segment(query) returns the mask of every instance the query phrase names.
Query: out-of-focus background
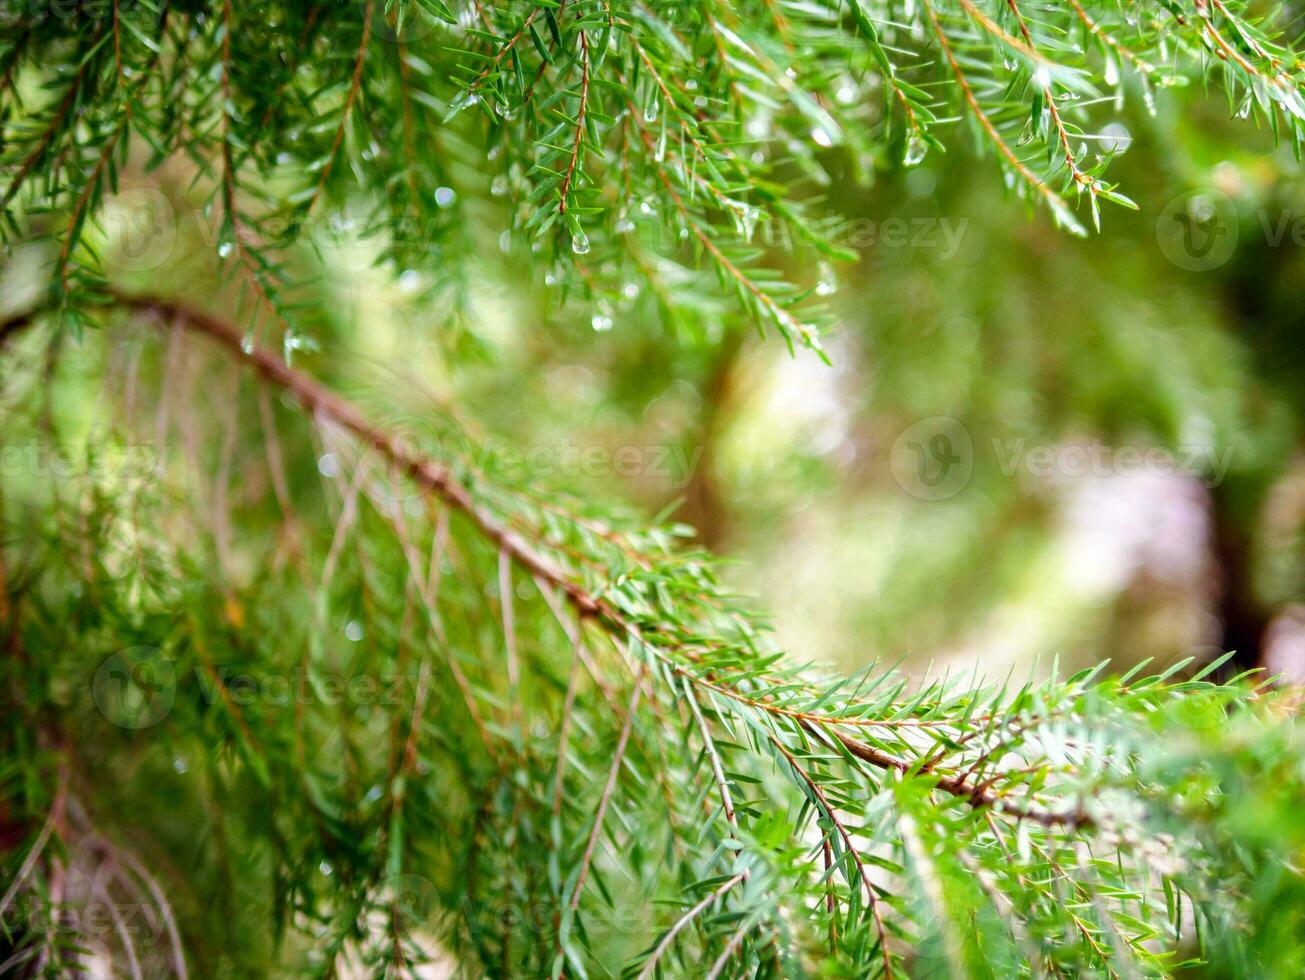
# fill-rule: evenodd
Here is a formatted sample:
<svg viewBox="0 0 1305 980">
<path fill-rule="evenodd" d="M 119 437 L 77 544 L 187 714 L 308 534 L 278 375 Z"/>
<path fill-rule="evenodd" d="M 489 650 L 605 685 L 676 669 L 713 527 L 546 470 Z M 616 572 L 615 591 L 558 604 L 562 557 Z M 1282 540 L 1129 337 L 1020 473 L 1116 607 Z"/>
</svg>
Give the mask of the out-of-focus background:
<svg viewBox="0 0 1305 980">
<path fill-rule="evenodd" d="M 734 560 L 726 574 L 772 616 L 780 643 L 801 658 L 853 669 L 876 659 L 918 674 L 949 669 L 1021 676 L 1111 659 L 1122 668 L 1148 656 L 1164 663 L 1236 649 L 1238 667 L 1264 666 L 1305 680 L 1305 460 L 1301 453 L 1305 347 L 1297 332 L 1305 313 L 1305 195 L 1299 162 L 1212 103 L 1194 113 L 1125 111 L 1093 137 L 1118 158 L 1110 172 L 1141 209 L 1108 208 L 1100 235 L 1074 239 L 1006 194 L 995 166 L 961 147 L 906 168 L 875 160 L 873 184 L 853 182 L 853 162 L 829 151 L 830 184 L 810 211 L 858 261 L 825 267 L 818 290 L 829 294 L 841 322 L 825 340 L 832 366 L 751 329 L 669 326 L 662 305 L 676 302 L 677 266 L 663 268 L 668 295 L 651 296 L 632 279 L 617 303 L 599 306 L 524 276 L 528 246 L 509 237 L 475 243 L 470 325 L 456 336 L 416 275 L 369 267 L 379 250 L 346 211 L 314 227 L 300 260 L 319 288 L 332 293 L 333 322 L 316 324 L 322 345 L 347 345 L 375 363 L 377 391 L 406 387 L 452 403 L 477 421 L 487 463 L 550 484 L 627 501 L 651 514 L 672 506 L 712 550 Z M 107 266 L 127 282 L 200 300 L 235 288 L 217 281 L 210 228 L 186 199 L 187 173 L 127 173 L 101 230 Z M 5 308 L 20 308 L 42 275 L 18 253 L 4 267 Z M 486 176 L 466 174 L 465 206 L 501 211 L 508 206 Z M 757 240 L 781 266 L 788 244 L 763 230 Z M 312 371 L 312 350 L 294 353 Z"/>
<path fill-rule="evenodd" d="M 1305 196 L 1299 163 L 1264 134 L 1231 140 L 1225 106 L 1214 104 L 1177 125 L 1174 114 L 1123 113 L 1096 135 L 1118 158 L 1113 173 L 1141 210 L 1108 209 L 1100 236 L 1072 239 L 1007 196 L 993 167 L 962 148 L 911 169 L 888 170 L 868 189 L 834 178 L 826 213 L 847 223 L 835 239 L 858 254 L 857 263 L 826 270 L 840 324 L 827 343 L 833 366 L 750 332 L 694 340 L 658 333 L 653 306 L 636 295 L 596 332 L 585 317 L 550 316 L 545 300 L 504 302 L 494 366 L 466 396 L 512 440 L 537 449 L 533 460 L 512 460 L 547 476 L 600 485 L 652 509 L 682 499 L 679 513 L 715 551 L 738 560 L 729 573 L 740 590 L 760 597 L 784 646 L 803 658 L 853 669 L 877 658 L 914 673 L 947 669 L 1019 676 L 1111 659 L 1121 670 L 1147 656 L 1164 663 L 1235 649 L 1240 667 L 1264 666 L 1305 679 L 1304 461 L 1301 452 L 1305 365 Z M 1177 145 L 1197 164 L 1175 170 L 1164 147 Z M 487 304 L 505 282 L 489 276 Z"/>
</svg>

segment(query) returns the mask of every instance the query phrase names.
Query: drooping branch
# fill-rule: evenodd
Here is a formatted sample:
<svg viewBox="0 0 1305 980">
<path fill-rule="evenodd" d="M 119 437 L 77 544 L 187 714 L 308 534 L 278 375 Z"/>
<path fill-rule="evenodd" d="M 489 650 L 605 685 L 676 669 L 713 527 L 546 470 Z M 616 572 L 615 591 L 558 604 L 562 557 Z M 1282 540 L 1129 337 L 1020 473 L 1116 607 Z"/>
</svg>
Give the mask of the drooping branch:
<svg viewBox="0 0 1305 980">
<path fill-rule="evenodd" d="M 103 295 L 113 305 L 155 318 L 161 324 L 179 324 L 214 341 L 235 358 L 250 365 L 262 378 L 292 395 L 309 415 L 324 417 L 349 432 L 391 464 L 396 473 L 411 477 L 450 507 L 469 518 L 481 535 L 534 578 L 562 592 L 580 617 L 594 620 L 620 644 L 634 641 L 660 659 L 665 667 L 698 687 L 796 725 L 831 748 L 836 744 L 850 755 L 874 768 L 906 774 L 917 772 L 935 779 L 936 787 L 981 809 L 987 808 L 1018 820 L 1029 820 L 1047 827 L 1083 828 L 1092 825 L 1092 818 L 1081 806 L 1068 810 L 1051 810 L 1028 800 L 1015 800 L 1001 794 L 989 783 L 977 783 L 892 754 L 841 731 L 843 719 L 793 711 L 767 698 L 753 697 L 724 683 L 709 671 L 707 676 L 671 657 L 656 644 L 647 644 L 639 624 L 605 598 L 594 594 L 549 556 L 535 547 L 524 535 L 481 503 L 446 465 L 409 449 L 390 433 L 374 424 L 355 406 L 261 346 L 249 345 L 239 327 L 185 301 L 111 290 Z M 27 315 L 0 324 L 0 338 L 31 320 Z M 692 663 L 698 659 L 691 649 L 682 646 L 677 649 Z"/>
</svg>

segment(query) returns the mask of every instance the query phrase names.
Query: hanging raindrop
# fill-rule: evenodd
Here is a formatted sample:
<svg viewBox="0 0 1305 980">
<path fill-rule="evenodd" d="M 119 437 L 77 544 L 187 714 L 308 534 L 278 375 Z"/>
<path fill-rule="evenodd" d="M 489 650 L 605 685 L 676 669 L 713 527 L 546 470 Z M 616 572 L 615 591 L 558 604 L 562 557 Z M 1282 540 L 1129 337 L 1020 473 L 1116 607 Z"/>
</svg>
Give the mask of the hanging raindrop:
<svg viewBox="0 0 1305 980">
<path fill-rule="evenodd" d="M 928 147 L 924 139 L 917 134 L 911 136 L 907 143 L 903 157 L 903 164 L 908 167 L 917 166 L 925 159 Z"/>
<path fill-rule="evenodd" d="M 746 206 L 740 216 L 739 220 L 745 241 L 751 242 L 759 217 L 759 211 L 756 207 Z"/>
</svg>

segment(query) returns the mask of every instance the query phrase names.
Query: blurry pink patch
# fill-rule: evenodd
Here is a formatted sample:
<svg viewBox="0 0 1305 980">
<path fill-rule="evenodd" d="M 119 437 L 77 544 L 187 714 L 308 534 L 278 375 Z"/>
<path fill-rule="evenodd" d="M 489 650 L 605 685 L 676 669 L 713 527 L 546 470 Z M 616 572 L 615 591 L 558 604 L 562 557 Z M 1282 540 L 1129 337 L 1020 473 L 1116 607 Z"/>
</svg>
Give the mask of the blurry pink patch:
<svg viewBox="0 0 1305 980">
<path fill-rule="evenodd" d="M 1270 675 L 1282 675 L 1284 681 L 1296 684 L 1305 683 L 1305 605 L 1292 605 L 1287 607 L 1272 620 L 1266 630 L 1264 638 L 1264 665 Z"/>
</svg>

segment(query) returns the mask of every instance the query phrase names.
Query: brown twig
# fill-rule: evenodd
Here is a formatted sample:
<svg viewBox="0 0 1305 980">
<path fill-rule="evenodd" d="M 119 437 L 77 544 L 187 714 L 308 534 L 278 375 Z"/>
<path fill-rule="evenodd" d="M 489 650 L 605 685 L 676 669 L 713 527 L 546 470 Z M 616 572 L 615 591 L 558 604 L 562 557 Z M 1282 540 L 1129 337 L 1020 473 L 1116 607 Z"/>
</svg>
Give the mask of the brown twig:
<svg viewBox="0 0 1305 980">
<path fill-rule="evenodd" d="M 336 130 L 332 146 L 304 213 L 310 213 L 320 197 L 327 181 L 342 142 L 346 128 L 350 118 L 353 106 L 361 89 L 364 66 L 371 34 L 374 2 L 363 2 L 364 14 L 362 34 L 349 88 L 339 124 Z"/>
<path fill-rule="evenodd" d="M 590 79 L 590 67 L 587 34 L 582 29 L 579 33 L 581 52 L 581 87 L 576 126 L 570 159 L 559 190 L 560 199 L 559 214 L 565 215 L 567 207 L 567 195 L 575 176 L 578 165 L 581 146 L 584 138 Z"/>
<path fill-rule="evenodd" d="M 111 291 L 107 295 L 120 307 L 158 316 L 163 323 L 177 323 L 205 335 L 254 368 L 264 379 L 290 393 L 308 413 L 326 417 L 379 453 L 400 472 L 409 475 L 470 519 L 480 533 L 530 574 L 562 592 L 581 617 L 594 617 L 612 636 L 644 639 L 638 625 L 604 599 L 595 596 L 569 573 L 481 503 L 443 464 L 410 451 L 389 434 L 370 423 L 357 408 L 309 377 L 288 367 L 280 358 L 261 347 L 244 348 L 242 331 L 233 325 L 183 301 Z M 1080 807 L 1067 811 L 1052 811 L 1027 801 L 1009 799 L 952 775 L 930 772 L 938 788 L 966 800 L 978 808 L 990 808 L 1016 819 L 1028 819 L 1046 826 L 1087 827 L 1093 821 Z M 919 769 L 915 763 L 892 755 L 837 730 L 833 718 L 790 719 L 824 742 L 834 738 L 854 757 L 876 768 L 908 773 Z M 672 669 L 692 682 L 775 715 L 788 716 L 787 709 L 715 685 L 689 670 L 654 643 L 647 646 Z M 8 323 L 0 323 L 0 337 L 12 330 Z"/>
<path fill-rule="evenodd" d="M 25 159 L 3 196 L 0 196 L 0 209 L 8 204 L 20 188 L 29 173 L 53 141 L 60 125 L 71 109 L 81 88 L 81 84 L 93 59 L 88 54 L 82 61 L 57 109 L 54 117 L 47 126 L 36 148 Z M 98 46 L 103 30 L 102 25 L 93 39 L 91 53 Z"/>
<path fill-rule="evenodd" d="M 595 813 L 593 825 L 584 850 L 575 884 L 569 899 L 569 907 L 573 912 L 578 905 L 591 863 L 597 841 L 602 829 L 607 808 L 613 794 L 633 726 L 636 711 L 642 692 L 642 683 L 636 682 L 632 687 L 631 697 L 627 707 L 626 716 L 615 750 L 612 763 Z M 643 670 L 637 680 L 642 682 Z"/>
<path fill-rule="evenodd" d="M 802 766 L 778 738 L 772 734 L 771 741 L 785 758 L 794 771 L 808 786 L 832 826 L 838 833 L 846 850 L 855 864 L 858 878 L 864 889 L 875 926 L 884 965 L 884 974 L 887 979 L 893 977 L 893 971 L 887 931 L 882 918 L 878 897 L 875 893 L 862 859 L 849 833 L 823 789 Z"/>
<path fill-rule="evenodd" d="M 979 123 L 1002 155 L 1030 186 L 1045 198 L 1057 214 L 1064 212 L 1067 206 L 1059 195 L 1024 164 L 1004 140 L 989 116 L 983 109 L 959 62 L 936 13 L 928 0 L 922 0 L 923 8 L 964 99 Z M 1024 45 L 1011 37 L 1012 46 L 1019 50 Z M 999 33 L 1009 38 L 1003 31 Z"/>
</svg>

